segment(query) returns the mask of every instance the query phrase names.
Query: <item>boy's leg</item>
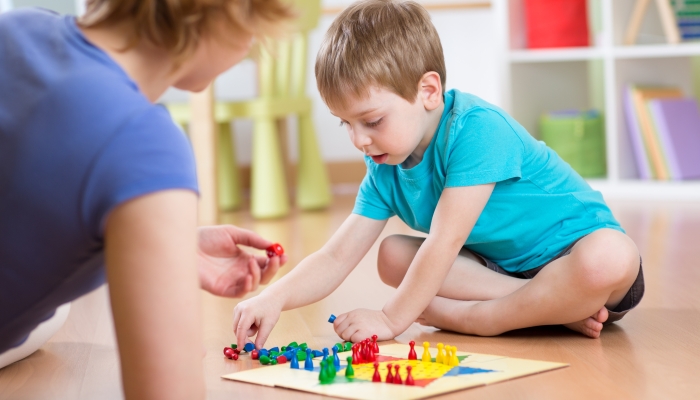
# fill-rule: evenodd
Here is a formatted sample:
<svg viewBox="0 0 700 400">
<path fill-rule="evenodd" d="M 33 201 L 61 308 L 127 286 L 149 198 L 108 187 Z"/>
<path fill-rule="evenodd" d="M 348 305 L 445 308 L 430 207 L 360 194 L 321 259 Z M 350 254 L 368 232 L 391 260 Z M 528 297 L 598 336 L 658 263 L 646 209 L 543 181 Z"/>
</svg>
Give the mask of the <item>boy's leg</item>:
<svg viewBox="0 0 700 400">
<path fill-rule="evenodd" d="M 528 279 L 520 279 L 496 272 L 484 266 L 481 259 L 466 249 L 461 250 L 438 293 L 438 296 L 458 300 L 489 300 L 503 297 L 514 292 L 527 283 Z M 393 235 L 384 239 L 380 246 L 378 258 L 378 272 L 383 282 L 393 287 L 398 287 L 405 275 L 418 250 L 423 243 L 424 238 L 403 235 Z"/>
<path fill-rule="evenodd" d="M 609 229 L 600 229 L 581 239 L 573 248 L 570 254 L 552 262 L 525 285 L 507 296 L 488 301 L 475 302 L 455 301 L 440 297 L 435 298 L 422 317 L 427 324 L 460 332 L 487 336 L 499 334 L 510 330 L 541 325 L 567 324 L 574 329 L 577 321 L 585 321 L 588 317 L 606 313 L 602 308 L 612 309 L 623 299 L 639 274 L 640 264 L 639 252 L 632 240 L 620 232 Z M 586 335 L 596 337 L 598 333 L 579 330 Z"/>
</svg>

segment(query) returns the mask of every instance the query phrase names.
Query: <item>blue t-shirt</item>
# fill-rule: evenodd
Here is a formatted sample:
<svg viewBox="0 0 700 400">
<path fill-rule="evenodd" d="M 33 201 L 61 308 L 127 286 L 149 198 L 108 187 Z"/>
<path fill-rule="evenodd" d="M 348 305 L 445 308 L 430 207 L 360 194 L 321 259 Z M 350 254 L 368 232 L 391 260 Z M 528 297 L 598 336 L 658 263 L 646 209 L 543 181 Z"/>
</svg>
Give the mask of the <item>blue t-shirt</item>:
<svg viewBox="0 0 700 400">
<path fill-rule="evenodd" d="M 552 150 L 543 143 L 536 140 L 519 124 L 504 111 L 472 95 L 454 90 L 445 93 L 445 107 L 439 126 L 420 163 L 409 169 L 391 165 L 378 165 L 366 156 L 367 173 L 361 185 L 353 212 L 374 219 L 382 220 L 396 215 L 410 227 L 429 234 L 433 215 L 442 191 L 446 188 L 496 183 L 492 194 L 465 243 L 465 247 L 495 262 L 508 272 L 520 272 L 535 268 L 547 262 L 575 240 L 600 228 L 611 228 L 624 232 L 605 203 L 600 193 L 594 190 L 565 162 Z"/>
<path fill-rule="evenodd" d="M 105 53 L 88 42 L 77 27 L 74 17 L 62 17 L 43 10 L 24 10 L 0 14 L 0 353 L 23 342 L 28 334 L 42 321 L 52 316 L 56 308 L 100 286 L 105 280 L 103 263 L 104 223 L 111 210 L 121 203 L 151 192 L 176 188 L 197 191 L 194 158 L 187 139 L 171 121 L 166 110 L 149 102 L 123 70 Z"/>
</svg>

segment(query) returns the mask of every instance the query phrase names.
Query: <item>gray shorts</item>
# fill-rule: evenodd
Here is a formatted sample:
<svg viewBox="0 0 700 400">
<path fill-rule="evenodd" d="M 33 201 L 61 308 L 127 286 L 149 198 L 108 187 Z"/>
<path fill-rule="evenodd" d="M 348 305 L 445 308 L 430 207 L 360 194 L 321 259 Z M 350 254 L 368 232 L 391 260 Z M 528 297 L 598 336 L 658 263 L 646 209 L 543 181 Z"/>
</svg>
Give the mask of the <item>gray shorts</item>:
<svg viewBox="0 0 700 400">
<path fill-rule="evenodd" d="M 640 265 L 638 274 L 636 279 L 620 303 L 612 309 L 608 309 L 609 316 L 604 325 L 612 323 L 619 320 L 629 311 L 638 305 L 644 295 L 645 287 L 642 268 L 642 261 L 640 256 Z M 523 279 L 531 279 L 553 261 L 571 253 L 573 246 L 582 238 L 579 238 L 568 246 L 556 256 L 546 263 L 536 268 L 518 273 L 513 273 L 506 271 L 495 263 L 478 254 L 474 253 L 477 257 L 482 259 L 486 267 L 501 274 Z"/>
</svg>

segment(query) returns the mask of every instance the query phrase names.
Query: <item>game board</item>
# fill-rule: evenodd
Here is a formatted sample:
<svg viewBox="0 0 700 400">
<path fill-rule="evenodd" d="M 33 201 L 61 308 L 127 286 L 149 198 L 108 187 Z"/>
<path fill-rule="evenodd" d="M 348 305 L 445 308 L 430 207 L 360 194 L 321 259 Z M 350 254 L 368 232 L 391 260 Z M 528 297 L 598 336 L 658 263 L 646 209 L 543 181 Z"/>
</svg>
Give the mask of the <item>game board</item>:
<svg viewBox="0 0 700 400">
<path fill-rule="evenodd" d="M 341 356 L 341 367 L 332 383 L 322 385 L 319 381 L 319 359 L 314 360 L 315 370 L 291 369 L 288 363 L 265 367 L 224 375 L 222 378 L 267 386 L 285 388 L 350 399 L 420 399 L 450 392 L 499 382 L 568 366 L 567 364 L 505 357 L 503 356 L 458 352 L 459 365 L 453 367 L 437 363 L 406 359 L 410 346 L 402 344 L 392 344 L 379 347 L 378 360 L 382 377 L 386 376 L 386 363 L 400 363 L 402 379 L 406 379 L 405 365 L 413 366 L 412 374 L 416 384 L 412 386 L 372 382 L 373 363 L 354 365 L 355 378 L 350 380 L 344 376 L 344 370 L 347 364 Z M 437 348 L 430 348 L 431 357 L 437 356 Z"/>
</svg>

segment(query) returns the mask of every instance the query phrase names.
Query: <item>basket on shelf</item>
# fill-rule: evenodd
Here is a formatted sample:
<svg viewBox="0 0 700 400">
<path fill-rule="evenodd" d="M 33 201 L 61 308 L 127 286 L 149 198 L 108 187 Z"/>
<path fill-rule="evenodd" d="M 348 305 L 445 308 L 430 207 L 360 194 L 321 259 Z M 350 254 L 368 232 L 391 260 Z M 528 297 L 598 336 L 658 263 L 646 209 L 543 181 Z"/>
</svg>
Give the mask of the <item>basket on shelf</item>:
<svg viewBox="0 0 700 400">
<path fill-rule="evenodd" d="M 549 113 L 542 116 L 540 122 L 541 139 L 575 170 L 583 177 L 590 178 L 606 176 L 606 159 L 604 125 L 601 113 L 595 110 L 581 112 L 577 111 L 565 111 Z"/>
</svg>

